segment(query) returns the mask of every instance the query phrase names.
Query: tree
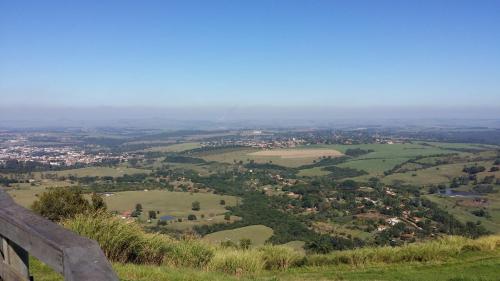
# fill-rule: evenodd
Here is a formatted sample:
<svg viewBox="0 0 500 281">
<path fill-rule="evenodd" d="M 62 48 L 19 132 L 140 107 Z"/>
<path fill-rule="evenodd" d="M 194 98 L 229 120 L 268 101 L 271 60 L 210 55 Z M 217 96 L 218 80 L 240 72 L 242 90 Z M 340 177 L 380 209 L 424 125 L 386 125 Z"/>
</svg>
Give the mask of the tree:
<svg viewBox="0 0 500 281">
<path fill-rule="evenodd" d="M 156 213 L 156 211 L 149 211 L 148 214 L 149 219 L 155 219 L 157 218 Z"/>
<path fill-rule="evenodd" d="M 225 214 L 224 216 L 224 220 L 229 221 L 230 219 L 230 215 L 229 214 Z"/>
<path fill-rule="evenodd" d="M 84 197 L 80 189 L 76 188 L 59 187 L 57 188 L 51 188 L 40 196 L 38 200 L 34 202 L 31 208 L 37 213 L 53 221 L 60 221 L 67 218 L 71 218 L 78 214 L 86 212 L 90 210 L 90 204 Z"/>
<path fill-rule="evenodd" d="M 103 198 L 98 194 L 94 192 L 91 197 L 92 208 L 94 211 L 103 210 L 107 210 L 107 206 Z"/>
<path fill-rule="evenodd" d="M 142 204 L 138 203 L 137 203 L 135 207 L 135 211 L 139 213 L 143 212 L 142 211 Z"/>
<path fill-rule="evenodd" d="M 247 238 L 242 238 L 244 239 L 240 239 L 239 244 L 241 249 L 249 249 L 252 243 L 252 241 L 251 240 Z"/>
<path fill-rule="evenodd" d="M 196 201 L 192 202 L 192 210 L 195 211 L 199 211 L 200 209 L 200 203 L 199 201 Z"/>
<path fill-rule="evenodd" d="M 220 201 L 220 205 L 225 205 L 226 204 L 225 200 L 221 199 Z"/>
<path fill-rule="evenodd" d="M 197 219 L 196 215 L 192 214 L 191 214 L 189 215 L 188 216 L 188 220 L 193 221 L 193 220 L 197 220 Z"/>
</svg>

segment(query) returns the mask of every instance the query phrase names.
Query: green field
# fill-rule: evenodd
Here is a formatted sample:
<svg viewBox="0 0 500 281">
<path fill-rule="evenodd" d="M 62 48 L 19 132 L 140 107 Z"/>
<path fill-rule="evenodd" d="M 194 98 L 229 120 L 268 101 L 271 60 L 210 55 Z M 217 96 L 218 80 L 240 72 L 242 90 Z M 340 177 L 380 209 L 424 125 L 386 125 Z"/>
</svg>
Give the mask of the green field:
<svg viewBox="0 0 500 281">
<path fill-rule="evenodd" d="M 124 167 L 121 166 L 117 167 L 90 167 L 75 169 L 66 170 L 49 172 L 36 172 L 32 174 L 35 179 L 42 179 L 42 174 L 47 175 L 47 174 L 56 175 L 59 177 L 64 176 L 68 177 L 69 176 L 83 177 L 90 176 L 97 176 L 102 177 L 106 176 L 115 177 L 120 177 L 126 174 L 130 175 L 135 174 L 145 173 L 147 174 L 151 172 L 150 170 L 134 168 Z"/>
<path fill-rule="evenodd" d="M 243 148 L 239 149 L 233 149 L 226 151 L 220 151 L 204 153 L 197 155 L 207 161 L 213 161 L 227 163 L 232 163 L 242 161 L 243 163 L 247 163 L 252 160 L 257 163 L 271 163 L 287 167 L 298 167 L 302 165 L 312 164 L 314 160 L 318 160 L 321 156 L 293 157 L 268 156 L 252 154 L 254 153 L 265 151 L 261 149 L 251 148 Z M 273 151 L 290 151 L 297 150 L 297 151 L 321 148 L 322 147 L 309 146 L 303 146 L 299 147 L 287 149 L 277 149 Z M 334 148 L 326 148 L 330 150 Z"/>
<path fill-rule="evenodd" d="M 270 228 L 263 225 L 251 225 L 253 226 L 248 226 L 234 229 L 221 231 L 209 234 L 203 237 L 203 240 L 216 244 L 226 241 L 231 241 L 237 243 L 242 239 L 250 239 L 252 242 L 252 246 L 260 246 L 264 244 L 273 234 L 273 230 Z"/>
<path fill-rule="evenodd" d="M 440 165 L 435 167 L 432 167 L 415 171 L 410 171 L 403 173 L 398 173 L 392 174 L 383 178 L 383 182 L 390 184 L 396 181 L 402 181 L 406 183 L 419 186 L 435 184 L 448 183 L 454 178 L 466 174 L 462 171 L 464 166 L 468 165 L 468 166 L 476 164 L 480 166 L 485 166 L 486 171 L 477 174 L 479 181 L 486 176 L 493 175 L 500 178 L 500 172 L 488 172 L 491 167 L 493 166 L 491 161 L 481 161 L 479 162 L 461 163 Z"/>
<path fill-rule="evenodd" d="M 495 151 L 485 151 L 483 150 L 496 148 L 496 146 L 487 146 L 476 144 L 446 143 L 427 143 L 430 145 L 425 145 L 418 143 L 408 143 L 404 144 L 372 144 L 350 145 L 316 145 L 310 147 L 321 148 L 329 148 L 344 152 L 348 149 L 354 149 L 359 148 L 365 150 L 373 150 L 373 152 L 354 158 L 337 166 L 341 167 L 345 167 L 364 170 L 370 174 L 355 178 L 361 180 L 365 180 L 374 176 L 382 176 L 384 171 L 390 170 L 397 165 L 418 156 L 425 156 L 439 154 L 450 154 L 455 153 L 463 157 L 474 155 L 468 152 L 460 152 L 451 149 L 474 149 L 478 151 L 477 156 L 485 157 L 494 155 Z M 319 169 L 302 170 L 300 175 L 312 176 L 321 175 L 324 173 Z M 422 159 L 423 163 L 426 161 L 434 161 L 438 158 L 433 157 L 433 160 L 426 160 L 427 158 Z M 434 180 L 441 180 L 442 179 L 432 179 Z"/>
<path fill-rule="evenodd" d="M 181 152 L 201 147 L 201 144 L 196 142 L 188 142 L 186 143 L 182 143 L 169 145 L 163 146 L 158 146 L 150 148 L 144 150 L 142 151 L 149 152 Z"/>
<path fill-rule="evenodd" d="M 204 220 L 208 222 L 214 216 L 224 214 L 226 211 L 225 206 L 220 205 L 220 199 L 225 200 L 227 206 L 235 206 L 239 198 L 232 196 L 227 196 L 217 195 L 209 193 L 168 192 L 170 191 L 149 190 L 151 191 L 132 191 L 118 192 L 105 198 L 109 211 L 117 211 L 121 213 L 125 211 L 132 211 L 139 202 L 143 208 L 141 219 L 147 220 L 148 211 L 152 210 L 161 212 L 158 216 L 170 215 L 179 218 L 186 219 L 189 214 L 194 214 L 201 220 L 201 214 L 205 215 Z M 195 201 L 200 202 L 201 211 L 195 211 L 191 210 L 191 204 Z"/>
<path fill-rule="evenodd" d="M 471 206 L 463 204 L 470 201 L 471 199 L 460 197 L 451 197 L 436 195 L 424 195 L 424 197 L 436 203 L 444 210 L 448 212 L 464 223 L 469 221 L 474 222 L 480 221 L 483 226 L 488 230 L 495 233 L 500 233 L 500 200 L 497 193 L 483 196 L 488 199 L 488 203 L 480 206 Z M 491 218 L 479 217 L 472 214 L 471 211 L 480 209 L 483 208 L 491 214 Z"/>
</svg>

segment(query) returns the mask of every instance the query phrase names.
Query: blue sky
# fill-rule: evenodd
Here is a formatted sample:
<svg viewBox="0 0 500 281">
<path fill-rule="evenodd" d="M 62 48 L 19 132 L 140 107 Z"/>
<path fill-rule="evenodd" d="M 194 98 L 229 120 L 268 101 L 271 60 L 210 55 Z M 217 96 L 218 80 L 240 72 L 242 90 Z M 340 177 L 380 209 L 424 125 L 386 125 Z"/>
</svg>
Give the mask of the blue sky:
<svg viewBox="0 0 500 281">
<path fill-rule="evenodd" d="M 405 1 L 267 1 L 125 1 L 16 1 L 0 0 L 0 106 L 152 106 L 156 107 L 211 106 L 357 107 L 403 106 L 500 106 L 500 1 Z"/>
</svg>

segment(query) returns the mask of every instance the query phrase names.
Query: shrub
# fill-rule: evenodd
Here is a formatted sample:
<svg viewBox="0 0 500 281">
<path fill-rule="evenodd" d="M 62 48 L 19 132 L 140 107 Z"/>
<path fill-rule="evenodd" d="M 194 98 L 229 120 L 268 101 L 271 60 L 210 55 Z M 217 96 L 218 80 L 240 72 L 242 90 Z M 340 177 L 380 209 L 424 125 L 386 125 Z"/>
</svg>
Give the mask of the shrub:
<svg viewBox="0 0 500 281">
<path fill-rule="evenodd" d="M 192 214 L 189 214 L 188 216 L 188 220 L 192 221 L 197 219 L 196 215 Z"/>
<path fill-rule="evenodd" d="M 88 211 L 91 207 L 90 203 L 84 198 L 80 189 L 76 188 L 59 187 L 57 188 L 51 188 L 40 196 L 38 200 L 33 203 L 32 208 L 36 213 L 53 221 L 59 221 L 64 219 L 73 217 L 78 214 Z"/>
<path fill-rule="evenodd" d="M 192 210 L 195 211 L 199 211 L 200 209 L 200 203 L 199 201 L 196 201 L 192 202 Z"/>
<path fill-rule="evenodd" d="M 244 239 L 240 239 L 239 244 L 240 248 L 243 249 L 249 249 L 252 243 L 252 241 L 251 240 L 247 238 L 242 238 Z"/>
</svg>

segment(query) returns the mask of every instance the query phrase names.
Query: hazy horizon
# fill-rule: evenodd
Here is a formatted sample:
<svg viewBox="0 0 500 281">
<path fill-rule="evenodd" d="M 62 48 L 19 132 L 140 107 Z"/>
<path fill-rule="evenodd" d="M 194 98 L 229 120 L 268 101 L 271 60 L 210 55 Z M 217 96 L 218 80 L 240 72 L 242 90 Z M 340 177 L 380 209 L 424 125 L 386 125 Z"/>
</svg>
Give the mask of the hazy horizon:
<svg viewBox="0 0 500 281">
<path fill-rule="evenodd" d="M 196 129 L 225 127 L 230 128 L 255 127 L 291 127 L 357 125 L 392 125 L 396 126 L 407 125 L 434 126 L 480 126 L 500 128 L 500 107 L 493 106 L 489 107 L 353 107 L 263 107 L 242 106 L 234 107 L 85 107 L 46 107 L 42 106 L 6 107 L 0 106 L 0 128 L 31 127 L 96 127 L 103 126 L 159 128 L 171 129 Z"/>
</svg>

